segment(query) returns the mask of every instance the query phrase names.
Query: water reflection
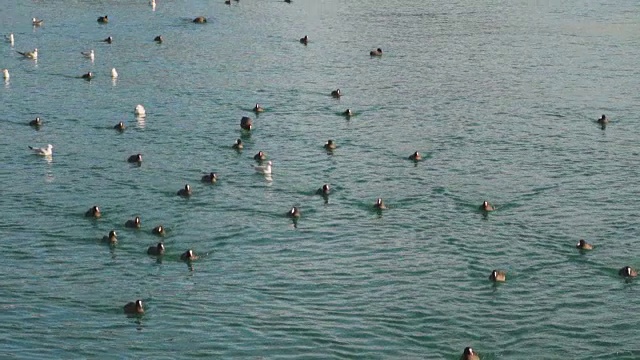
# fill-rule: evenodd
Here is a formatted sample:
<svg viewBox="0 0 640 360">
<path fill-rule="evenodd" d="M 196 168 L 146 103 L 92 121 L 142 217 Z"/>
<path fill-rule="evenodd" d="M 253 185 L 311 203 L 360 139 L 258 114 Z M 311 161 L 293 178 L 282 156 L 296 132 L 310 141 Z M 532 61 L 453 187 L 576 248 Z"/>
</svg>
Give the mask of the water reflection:
<svg viewBox="0 0 640 360">
<path fill-rule="evenodd" d="M 56 179 L 55 178 L 52 171 L 52 167 L 50 166 L 48 166 L 45 172 L 45 182 L 51 183 L 52 182 Z M 49 165 L 53 164 L 52 163 L 52 156 L 49 155 L 44 157 L 48 164 Z"/>
<path fill-rule="evenodd" d="M 137 126 L 142 129 L 146 128 L 145 127 L 146 121 L 145 116 L 136 116 L 136 118 Z"/>
</svg>

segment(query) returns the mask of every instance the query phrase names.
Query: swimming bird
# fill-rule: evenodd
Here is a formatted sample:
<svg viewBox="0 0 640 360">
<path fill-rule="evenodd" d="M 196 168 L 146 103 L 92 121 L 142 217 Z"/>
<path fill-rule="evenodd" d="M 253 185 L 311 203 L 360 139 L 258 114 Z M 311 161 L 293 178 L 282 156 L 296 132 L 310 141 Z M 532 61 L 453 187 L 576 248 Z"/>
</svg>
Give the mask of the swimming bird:
<svg viewBox="0 0 640 360">
<path fill-rule="evenodd" d="M 478 354 L 470 347 L 466 347 L 463 352 L 463 353 L 460 358 L 460 360 L 480 360 L 480 358 Z"/>
<path fill-rule="evenodd" d="M 162 43 L 164 40 L 162 36 L 160 35 L 159 35 L 155 37 L 154 40 L 154 41 L 158 43 Z"/>
<path fill-rule="evenodd" d="M 288 211 L 287 216 L 291 218 L 299 218 L 301 215 L 299 208 L 294 206 Z"/>
<path fill-rule="evenodd" d="M 244 116 L 241 119 L 240 125 L 242 129 L 247 130 L 251 130 L 253 127 L 253 122 L 251 118 Z"/>
<path fill-rule="evenodd" d="M 291 0 L 284 0 L 284 2 L 289 3 L 291 3 Z"/>
<path fill-rule="evenodd" d="M 336 149 L 337 146 L 333 140 L 329 139 L 324 145 L 324 148 L 327 150 L 332 150 Z"/>
<path fill-rule="evenodd" d="M 181 255 L 180 259 L 184 261 L 192 261 L 197 259 L 199 257 L 195 255 L 195 253 L 190 249 L 188 250 L 182 254 Z"/>
<path fill-rule="evenodd" d="M 193 23 L 206 23 L 207 21 L 207 19 L 206 18 L 202 16 L 199 16 L 194 19 L 193 18 Z"/>
<path fill-rule="evenodd" d="M 44 21 L 43 19 L 39 19 L 34 17 L 32 19 L 32 25 L 35 26 L 39 26 L 43 25 Z"/>
<path fill-rule="evenodd" d="M 142 155 L 140 154 L 136 154 L 134 155 L 130 155 L 132 156 L 128 157 L 127 162 L 132 163 L 138 163 L 138 164 L 142 162 Z"/>
<path fill-rule="evenodd" d="M 30 59 L 37 60 L 38 56 L 38 49 L 36 48 L 35 47 L 33 51 L 24 52 L 16 51 L 24 57 L 28 59 Z"/>
<path fill-rule="evenodd" d="M 233 148 L 237 150 L 239 150 L 243 149 L 243 144 L 241 139 L 237 139 L 234 143 L 232 147 Z"/>
<path fill-rule="evenodd" d="M 331 96 L 335 98 L 340 98 L 342 94 L 341 93 L 340 89 L 336 89 L 331 92 Z"/>
<path fill-rule="evenodd" d="M 374 208 L 382 210 L 387 208 L 382 199 L 381 198 L 377 198 L 376 202 L 374 204 Z"/>
<path fill-rule="evenodd" d="M 225 0 L 225 4 L 228 5 L 232 4 L 231 3 L 231 1 L 229 0 Z"/>
<path fill-rule="evenodd" d="M 36 118 L 30 121 L 29 124 L 29 125 L 33 127 L 38 128 L 42 125 L 42 122 L 40 117 L 36 117 Z"/>
<path fill-rule="evenodd" d="M 85 217 L 87 217 L 100 218 L 102 214 L 101 215 L 101 211 L 98 206 L 92 206 L 90 209 L 85 212 Z"/>
<path fill-rule="evenodd" d="M 113 40 L 113 38 L 114 37 L 110 36 L 108 37 L 102 41 L 105 42 L 109 44 L 112 44 Z"/>
<path fill-rule="evenodd" d="M 258 173 L 266 175 L 270 175 L 272 172 L 272 162 L 270 161 L 268 161 L 266 165 L 256 165 L 254 166 L 254 170 Z"/>
<path fill-rule="evenodd" d="M 267 156 L 266 155 L 263 151 L 259 151 L 258 153 L 254 155 L 254 160 L 259 161 L 261 161 L 266 160 Z"/>
<path fill-rule="evenodd" d="M 5 35 L 5 40 L 10 43 L 10 45 L 14 46 L 14 35 L 15 34 L 11 33 L 7 35 Z"/>
<path fill-rule="evenodd" d="M 117 243 L 117 239 L 115 230 L 111 230 L 108 235 L 103 237 L 102 240 L 103 242 L 107 242 L 112 245 Z"/>
<path fill-rule="evenodd" d="M 381 48 L 378 48 L 375 50 L 370 51 L 370 56 L 381 56 L 383 52 Z"/>
<path fill-rule="evenodd" d="M 8 69 L 7 70 L 6 68 L 2 70 L 3 74 L 3 78 L 6 80 L 7 80 L 11 77 L 10 76 Z"/>
<path fill-rule="evenodd" d="M 486 211 L 487 212 L 495 210 L 495 208 L 491 205 L 487 202 L 489 201 L 484 201 L 482 205 L 480 205 L 480 210 Z"/>
<path fill-rule="evenodd" d="M 156 235 L 164 236 L 166 233 L 164 227 L 161 225 L 159 225 L 152 229 L 152 233 Z"/>
<path fill-rule="evenodd" d="M 353 113 L 351 109 L 346 109 L 342 114 L 347 117 L 349 117 L 353 116 Z"/>
<path fill-rule="evenodd" d="M 580 239 L 578 243 L 576 244 L 576 248 L 583 250 L 589 250 L 593 249 L 593 245 L 592 245 L 588 243 L 583 239 Z"/>
<path fill-rule="evenodd" d="M 108 23 L 109 21 L 108 16 L 106 15 L 104 16 L 100 16 L 97 20 L 98 23 Z"/>
<path fill-rule="evenodd" d="M 317 195 L 321 195 L 325 196 L 329 194 L 330 190 L 330 186 L 328 184 L 324 184 L 321 188 L 319 188 L 316 192 Z"/>
<path fill-rule="evenodd" d="M 141 226 L 141 221 L 140 217 L 136 216 L 134 219 L 130 219 L 125 222 L 125 227 L 128 228 L 134 228 L 139 229 Z"/>
<path fill-rule="evenodd" d="M 47 147 L 39 148 L 37 148 L 30 146 L 29 147 L 35 154 L 45 156 L 51 156 L 52 154 L 53 145 L 49 144 L 48 143 Z"/>
<path fill-rule="evenodd" d="M 164 245 L 163 244 L 159 242 L 156 246 L 150 246 L 147 251 L 147 254 L 157 256 L 164 255 L 165 249 Z"/>
<path fill-rule="evenodd" d="M 89 59 L 93 62 L 95 58 L 94 50 L 90 50 L 88 51 L 84 51 L 80 53 L 86 58 Z"/>
<path fill-rule="evenodd" d="M 418 161 L 422 160 L 422 158 L 421 154 L 420 155 L 418 151 L 415 152 L 409 156 L 409 159 L 414 161 Z"/>
<path fill-rule="evenodd" d="M 154 0 L 150 0 L 149 3 L 149 5 L 153 8 L 151 9 L 155 9 L 156 5 L 156 1 Z"/>
<path fill-rule="evenodd" d="M 137 300 L 134 302 L 130 302 L 125 305 L 123 307 L 125 314 L 143 314 L 144 312 L 143 305 L 141 300 Z"/>
<path fill-rule="evenodd" d="M 605 124 L 609 123 L 609 119 L 604 115 L 606 114 L 602 114 L 601 118 L 600 118 L 596 121 L 600 124 Z"/>
<path fill-rule="evenodd" d="M 117 79 L 118 77 L 118 73 L 116 69 L 114 68 L 112 68 L 111 71 L 111 75 L 112 79 Z"/>
<path fill-rule="evenodd" d="M 81 78 L 85 79 L 86 80 L 91 80 L 94 76 L 94 74 L 90 71 L 87 73 L 82 75 Z"/>
<path fill-rule="evenodd" d="M 308 36 L 306 35 L 298 41 L 301 41 L 299 42 L 304 44 L 307 45 L 308 43 Z"/>
<path fill-rule="evenodd" d="M 146 116 L 146 111 L 143 105 L 139 104 L 135 106 L 134 113 L 134 114 L 139 117 Z"/>
<path fill-rule="evenodd" d="M 188 197 L 192 195 L 192 191 L 190 186 L 191 185 L 187 184 L 182 189 L 178 190 L 177 195 L 184 197 Z"/>
<path fill-rule="evenodd" d="M 202 176 L 201 181 L 204 182 L 209 183 L 213 183 L 217 182 L 218 177 L 216 173 L 210 172 L 212 173 L 207 174 Z"/>
<path fill-rule="evenodd" d="M 493 270 L 489 277 L 490 280 L 494 282 L 505 282 L 506 280 L 506 274 L 504 271 L 494 270 Z"/>
<path fill-rule="evenodd" d="M 628 266 L 626 266 L 621 269 L 618 272 L 620 276 L 627 277 L 636 277 L 638 274 L 636 270 Z"/>
<path fill-rule="evenodd" d="M 259 105 L 261 104 L 256 103 L 253 109 L 253 111 L 257 113 L 264 112 L 264 108 L 261 106 Z"/>
</svg>

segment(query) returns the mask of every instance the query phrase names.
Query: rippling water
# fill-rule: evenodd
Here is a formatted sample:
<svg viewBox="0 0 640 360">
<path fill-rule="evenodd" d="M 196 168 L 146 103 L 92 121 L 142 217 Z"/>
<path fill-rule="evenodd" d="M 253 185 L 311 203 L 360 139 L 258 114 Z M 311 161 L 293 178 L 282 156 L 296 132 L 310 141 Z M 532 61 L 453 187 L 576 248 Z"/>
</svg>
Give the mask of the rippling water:
<svg viewBox="0 0 640 360">
<path fill-rule="evenodd" d="M 637 284 L 619 279 L 616 271 L 624 265 L 640 267 L 635 238 L 638 234 L 638 129 L 640 26 L 637 4 L 600 2 L 330 0 L 293 2 L 242 0 L 227 7 L 222 1 L 158 1 L 155 11 L 144 1 L 59 1 L 9 1 L 0 12 L 0 32 L 15 32 L 15 46 L 0 46 L 0 68 L 8 68 L 12 76 L 0 89 L 2 125 L 0 129 L 1 236 L 0 343 L 4 358 L 348 358 L 457 359 L 465 346 L 473 346 L 484 359 L 639 359 Z M 160 223 L 167 227 L 166 254 L 160 261 L 145 254 L 158 240 L 149 230 Z M 274 163 L 272 182 L 254 173 L 252 156 L 262 149 Z M 141 318 L 125 317 L 121 306 L 140 297 L 147 309 Z M 26 145 L 41 146 L 54 144 L 53 160 L 30 155 Z M 492 268 L 506 269 L 508 282 L 495 287 L 487 278 Z M 180 254 L 191 247 L 202 257 L 190 266 L 179 260 Z M 256 118 L 251 135 L 240 132 L 239 119 L 247 115 Z M 573 246 L 582 237 L 595 244 L 593 252 L 579 254 Z M 92 221 L 82 215 L 94 203 L 103 208 L 103 218 Z M 294 204 L 303 212 L 296 228 L 284 215 Z M 120 242 L 112 249 L 99 241 L 114 228 Z M 476 208 L 486 198 L 499 209 L 485 217 Z M 199 178 L 212 170 L 221 176 L 216 185 L 201 184 Z M 334 188 L 327 203 L 314 192 L 326 182 Z M 194 195 L 187 200 L 174 195 L 186 183 L 192 184 Z M 123 222 L 139 214 L 142 230 L 125 229 Z M 390 208 L 380 213 L 371 210 L 376 197 L 382 197 Z M 15 53 L 36 48 L 40 51 L 37 63 Z M 146 119 L 135 119 L 133 109 L 139 103 L 148 108 Z M 605 130 L 594 122 L 603 112 L 613 120 Z M 143 166 L 130 166 L 127 156 L 142 152 Z M 426 159 L 416 164 L 405 159 L 418 149 Z M 37 115 L 45 122 L 39 131 L 26 125 Z M 339 147 L 330 155 L 321 146 L 333 138 Z M 91 48 L 97 53 L 93 64 L 79 53 Z M 111 128 L 121 119 L 129 127 L 121 135 Z M 230 149 L 237 137 L 246 143 L 242 153 Z M 198 14 L 210 18 L 205 26 L 189 22 Z M 250 109 L 258 101 L 267 111 L 256 117 Z M 90 83 L 77 77 L 89 70 L 97 75 Z M 44 27 L 32 28 L 31 17 L 45 18 Z M 372 59 L 367 52 L 381 46 L 384 56 Z M 328 94 L 338 87 L 345 95 L 337 101 Z M 348 107 L 357 113 L 349 120 L 339 114 Z M 111 23 L 99 25 L 96 17 L 107 14 Z M 112 82 L 110 68 L 117 67 L 120 77 Z M 306 47 L 297 40 L 306 34 L 311 40 Z M 161 45 L 152 41 L 158 34 L 166 39 Z M 114 44 L 99 42 L 111 34 Z"/>
</svg>

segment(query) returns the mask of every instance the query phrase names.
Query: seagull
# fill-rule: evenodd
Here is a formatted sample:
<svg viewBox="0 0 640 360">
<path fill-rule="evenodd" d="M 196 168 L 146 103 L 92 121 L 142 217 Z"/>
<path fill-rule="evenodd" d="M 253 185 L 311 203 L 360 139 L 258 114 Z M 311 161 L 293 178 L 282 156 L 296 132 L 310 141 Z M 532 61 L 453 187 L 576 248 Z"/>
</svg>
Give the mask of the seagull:
<svg viewBox="0 0 640 360">
<path fill-rule="evenodd" d="M 35 148 L 31 146 L 29 146 L 29 150 L 30 149 L 37 155 L 47 156 L 51 156 L 52 154 L 53 145 L 49 144 L 48 143 L 47 147 L 39 148 Z"/>
<path fill-rule="evenodd" d="M 5 40 L 11 44 L 13 47 L 14 43 L 14 34 L 12 33 L 8 34 L 10 35 L 5 35 Z"/>
<path fill-rule="evenodd" d="M 93 62 L 95 57 L 94 54 L 94 50 L 90 50 L 90 51 L 81 52 L 81 53 L 84 57 L 89 59 Z"/>
<path fill-rule="evenodd" d="M 18 53 L 22 55 L 26 58 L 30 59 L 37 60 L 38 56 L 38 50 L 36 47 L 33 51 L 25 52 L 21 52 L 17 51 Z"/>
<path fill-rule="evenodd" d="M 135 115 L 136 115 L 141 117 L 146 116 L 146 111 L 143 105 L 139 104 L 137 105 L 136 106 L 134 111 Z"/>
<path fill-rule="evenodd" d="M 32 17 L 32 25 L 35 26 L 41 26 L 43 24 L 44 20 L 40 19 L 38 19 L 34 17 L 33 19 Z"/>
<path fill-rule="evenodd" d="M 111 76 L 113 80 L 114 79 L 118 78 L 118 74 L 115 68 L 112 68 L 111 72 Z"/>
<path fill-rule="evenodd" d="M 253 166 L 256 172 L 262 174 L 266 175 L 270 175 L 272 172 L 272 168 L 271 170 L 272 164 L 271 160 L 270 162 L 269 160 L 266 165 L 255 165 Z"/>
<path fill-rule="evenodd" d="M 8 69 L 6 69 L 6 68 L 2 70 L 3 76 L 4 79 L 7 80 L 11 77 L 10 76 Z"/>
</svg>

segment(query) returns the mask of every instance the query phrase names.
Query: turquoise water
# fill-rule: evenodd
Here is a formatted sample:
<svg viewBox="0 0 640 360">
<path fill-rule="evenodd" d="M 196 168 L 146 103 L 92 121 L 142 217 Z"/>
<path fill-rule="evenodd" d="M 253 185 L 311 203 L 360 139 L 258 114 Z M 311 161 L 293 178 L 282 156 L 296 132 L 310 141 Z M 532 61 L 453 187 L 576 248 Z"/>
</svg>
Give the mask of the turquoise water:
<svg viewBox="0 0 640 360">
<path fill-rule="evenodd" d="M 584 2 L 362 1 L 239 1 L 227 6 L 221 1 L 158 2 L 154 12 L 146 2 L 106 1 L 10 1 L 0 12 L 0 33 L 15 33 L 16 44 L 0 43 L 0 68 L 9 68 L 11 79 L 1 84 L 0 173 L 0 257 L 0 353 L 3 358 L 237 358 L 458 359 L 465 346 L 472 346 L 485 359 L 640 359 L 637 281 L 623 281 L 616 273 L 624 265 L 640 267 L 636 196 L 640 193 L 637 115 L 640 47 L 638 6 L 632 3 Z M 146 255 L 146 248 L 159 242 L 150 230 L 161 223 L 169 230 L 163 240 L 168 253 L 160 260 Z M 262 149 L 274 163 L 271 181 L 253 172 L 253 155 Z M 147 312 L 141 317 L 126 317 L 121 306 L 142 298 Z M 26 145 L 41 146 L 54 144 L 52 160 L 32 155 Z M 507 282 L 496 287 L 487 279 L 493 268 L 507 271 Z M 256 128 L 248 135 L 238 128 L 241 116 L 253 116 Z M 104 213 L 100 220 L 85 219 L 83 212 L 97 203 Z M 202 257 L 189 266 L 178 258 L 189 247 Z M 581 237 L 597 246 L 592 252 L 579 253 L 574 246 Z M 111 248 L 99 240 L 111 230 L 117 230 L 119 243 Z M 216 185 L 200 184 L 200 176 L 215 170 L 220 176 Z M 284 214 L 294 205 L 303 213 L 296 227 Z M 485 217 L 477 209 L 485 198 L 499 208 Z M 124 222 L 139 214 L 143 223 L 140 231 L 124 228 Z M 333 187 L 328 203 L 314 193 L 325 182 Z M 376 197 L 382 197 L 390 208 L 380 213 L 371 209 Z M 132 111 L 137 103 L 147 107 L 146 119 L 136 119 Z M 39 48 L 37 63 L 15 53 Z M 128 155 L 143 153 L 142 167 L 127 164 Z M 188 182 L 194 194 L 188 200 L 175 195 Z M 594 122 L 603 112 L 613 121 L 604 129 Z M 38 115 L 45 123 L 38 131 L 26 125 Z M 406 158 L 417 149 L 426 159 L 416 164 Z M 339 147 L 329 155 L 322 145 L 333 138 Z M 242 153 L 230 149 L 237 137 L 246 143 Z M 204 26 L 189 22 L 199 14 L 210 18 Z M 257 101 L 267 109 L 257 117 L 250 111 Z M 77 78 L 89 70 L 97 75 L 91 82 Z M 384 56 L 372 59 L 367 53 L 380 46 Z M 32 16 L 45 19 L 43 27 L 31 27 Z M 79 53 L 94 48 L 94 64 Z M 129 127 L 121 134 L 112 128 L 120 120 Z M 347 107 L 357 113 L 349 120 L 340 115 Z M 345 95 L 338 100 L 328 95 L 338 87 Z M 99 25 L 96 17 L 107 14 L 111 23 Z M 109 74 L 114 66 L 121 76 L 113 82 Z M 311 40 L 306 47 L 297 40 L 306 34 Z M 158 34 L 166 39 L 161 45 L 152 41 Z M 111 34 L 114 44 L 99 42 Z"/>
</svg>

